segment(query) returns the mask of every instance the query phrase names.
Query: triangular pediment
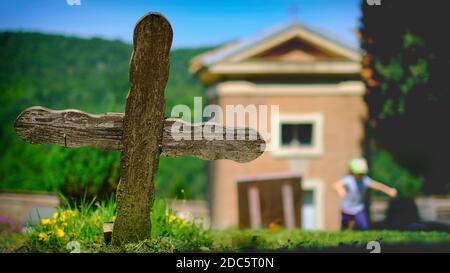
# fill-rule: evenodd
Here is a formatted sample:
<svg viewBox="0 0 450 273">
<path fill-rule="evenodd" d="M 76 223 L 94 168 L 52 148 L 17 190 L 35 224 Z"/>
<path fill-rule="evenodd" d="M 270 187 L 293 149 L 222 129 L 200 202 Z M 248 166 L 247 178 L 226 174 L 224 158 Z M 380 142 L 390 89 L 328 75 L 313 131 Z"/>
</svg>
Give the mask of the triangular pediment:
<svg viewBox="0 0 450 273">
<path fill-rule="evenodd" d="M 260 52 L 252 56 L 248 56 L 245 60 L 254 60 L 261 61 L 259 60 L 276 61 L 287 61 L 291 62 L 314 61 L 339 60 L 346 60 L 346 57 L 336 53 L 332 51 L 328 51 L 303 39 L 299 37 L 294 37 L 290 39 Z"/>
</svg>

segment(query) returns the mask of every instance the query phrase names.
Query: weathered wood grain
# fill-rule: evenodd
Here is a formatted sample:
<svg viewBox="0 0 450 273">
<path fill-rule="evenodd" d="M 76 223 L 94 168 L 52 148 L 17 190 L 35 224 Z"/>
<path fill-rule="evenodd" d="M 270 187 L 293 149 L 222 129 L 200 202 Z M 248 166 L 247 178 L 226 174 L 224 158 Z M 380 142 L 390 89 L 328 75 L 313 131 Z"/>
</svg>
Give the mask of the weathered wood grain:
<svg viewBox="0 0 450 273">
<path fill-rule="evenodd" d="M 212 123 L 191 124 L 177 119 L 167 119 L 165 122 L 163 138 L 163 154 L 173 156 L 171 157 L 184 155 L 193 156 L 201 159 L 208 160 L 227 159 L 242 163 L 248 162 L 257 158 L 264 152 L 265 146 L 265 142 L 261 135 L 256 130 L 249 128 L 231 128 Z M 179 140 L 183 136 L 188 136 L 190 132 L 190 137 Z M 195 138 L 196 135 L 200 138 Z M 174 131 L 174 124 L 176 126 Z"/>
<path fill-rule="evenodd" d="M 72 109 L 59 111 L 37 106 L 26 109 L 20 114 L 15 122 L 15 129 L 19 136 L 26 141 L 32 144 L 56 144 L 61 146 L 73 148 L 89 146 L 96 147 L 107 150 L 121 150 L 122 146 L 123 122 L 124 114 L 91 115 L 81 111 Z"/>
<path fill-rule="evenodd" d="M 130 78 L 131 86 L 126 100 L 125 115 L 123 122 L 123 131 L 120 173 L 120 181 L 116 192 L 117 208 L 116 219 L 114 223 L 112 241 L 113 245 L 136 242 L 150 238 L 151 232 L 150 212 L 153 205 L 154 195 L 154 179 L 159 163 L 161 148 L 164 119 L 164 91 L 168 79 L 169 67 L 169 54 L 171 46 L 173 33 L 170 24 L 165 17 L 158 13 L 149 13 L 140 19 L 134 30 L 133 43 L 133 51 L 130 64 Z"/>
<path fill-rule="evenodd" d="M 31 107 L 20 114 L 15 123 L 16 130 L 20 137 L 31 144 L 56 144 L 61 146 L 73 148 L 90 146 L 108 150 L 122 150 L 123 119 L 124 113 L 107 113 L 103 115 L 93 115 L 77 110 L 66 110 L 58 111 L 40 107 Z M 241 163 L 248 162 L 255 159 L 263 153 L 265 143 L 260 134 L 255 130 L 247 128 L 225 128 L 217 124 L 207 123 L 193 125 L 176 119 L 166 119 L 164 122 L 161 155 L 174 157 L 179 156 L 193 156 L 205 160 L 229 159 Z M 198 141 L 194 139 L 195 134 L 202 136 Z M 234 137 L 227 140 L 227 135 Z M 180 139 L 185 136 L 191 136 L 188 138 Z M 237 137 L 243 135 L 243 140 Z"/>
</svg>

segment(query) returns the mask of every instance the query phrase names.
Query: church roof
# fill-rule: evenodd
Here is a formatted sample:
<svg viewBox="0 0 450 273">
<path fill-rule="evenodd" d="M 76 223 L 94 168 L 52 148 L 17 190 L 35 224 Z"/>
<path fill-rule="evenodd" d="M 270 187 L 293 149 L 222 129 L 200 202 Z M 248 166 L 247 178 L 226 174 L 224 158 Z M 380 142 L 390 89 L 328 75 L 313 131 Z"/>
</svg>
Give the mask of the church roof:
<svg viewBox="0 0 450 273">
<path fill-rule="evenodd" d="M 202 68 L 211 66 L 218 63 L 232 59 L 232 58 L 256 47 L 260 46 L 277 37 L 284 35 L 288 35 L 297 31 L 300 31 L 304 34 L 314 38 L 316 42 L 320 42 L 324 45 L 332 45 L 336 49 L 341 49 L 340 53 L 344 55 L 351 60 L 358 60 L 360 53 L 359 49 L 340 37 L 326 30 L 317 27 L 311 26 L 299 21 L 295 21 L 285 25 L 274 28 L 259 35 L 252 37 L 243 39 L 239 41 L 227 44 L 217 49 L 209 51 L 194 58 L 191 65 L 191 71 L 195 73 Z M 303 35 L 297 33 L 291 35 Z"/>
</svg>

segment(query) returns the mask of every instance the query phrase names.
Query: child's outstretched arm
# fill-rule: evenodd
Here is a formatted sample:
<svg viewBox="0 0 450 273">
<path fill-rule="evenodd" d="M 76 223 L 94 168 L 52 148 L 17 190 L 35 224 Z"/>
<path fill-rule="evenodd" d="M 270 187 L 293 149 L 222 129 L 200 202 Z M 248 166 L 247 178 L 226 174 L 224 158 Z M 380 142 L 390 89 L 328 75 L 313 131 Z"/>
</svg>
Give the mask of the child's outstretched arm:
<svg viewBox="0 0 450 273">
<path fill-rule="evenodd" d="M 334 187 L 337 192 L 341 198 L 344 198 L 345 197 L 347 193 L 345 188 L 344 183 L 342 180 L 339 180 L 334 183 Z"/>
<path fill-rule="evenodd" d="M 393 198 L 395 198 L 397 195 L 397 190 L 394 188 L 389 187 L 382 183 L 372 180 L 369 186 L 372 189 L 377 190 L 382 192 Z"/>
</svg>

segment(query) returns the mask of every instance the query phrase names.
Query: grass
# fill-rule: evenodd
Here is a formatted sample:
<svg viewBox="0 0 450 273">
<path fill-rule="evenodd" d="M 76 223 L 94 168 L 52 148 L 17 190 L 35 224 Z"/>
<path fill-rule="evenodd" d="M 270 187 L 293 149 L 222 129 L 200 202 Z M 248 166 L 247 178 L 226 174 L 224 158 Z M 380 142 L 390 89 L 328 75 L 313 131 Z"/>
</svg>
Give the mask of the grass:
<svg viewBox="0 0 450 273">
<path fill-rule="evenodd" d="M 153 207 L 152 220 L 152 238 L 135 244 L 130 244 L 119 247 L 113 247 L 104 243 L 102 227 L 104 222 L 114 221 L 115 203 L 112 199 L 105 202 L 84 202 L 80 205 L 71 206 L 67 203 L 50 219 L 41 219 L 41 223 L 34 227 L 28 227 L 26 233 L 13 233 L 3 234 L 0 229 L 0 252 L 70 252 L 66 245 L 73 240 L 79 243 L 81 252 L 153 252 L 218 252 L 251 251 L 318 251 L 332 248 L 336 250 L 351 248 L 355 250 L 364 250 L 369 241 L 379 241 L 383 247 L 390 246 L 403 247 L 404 251 L 411 247 L 420 246 L 430 250 L 444 246 L 446 251 L 450 252 L 450 234 L 437 232 L 403 232 L 395 231 L 343 232 L 309 232 L 297 230 L 272 229 L 260 230 L 244 230 L 232 229 L 221 231 L 203 229 L 201 219 L 186 221 L 175 216 L 172 211 L 168 210 L 164 201 L 158 199 Z"/>
<path fill-rule="evenodd" d="M 240 230 L 229 230 L 224 232 L 217 232 L 215 236 L 216 243 L 221 243 L 227 249 L 238 251 L 244 249 L 260 251 L 268 250 L 289 251 L 334 249 L 349 247 L 364 250 L 368 242 L 373 241 L 377 241 L 386 246 L 406 247 L 411 246 L 428 246 L 428 247 L 446 244 L 450 246 L 450 235 L 446 233 L 436 232 L 411 232 L 389 231 L 372 231 L 364 232 L 350 231 L 328 232 L 309 232 L 297 230 L 280 230 L 276 232 L 268 230 L 262 230 L 254 231 L 248 230 L 244 231 Z"/>
</svg>

